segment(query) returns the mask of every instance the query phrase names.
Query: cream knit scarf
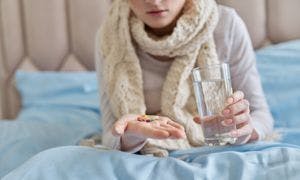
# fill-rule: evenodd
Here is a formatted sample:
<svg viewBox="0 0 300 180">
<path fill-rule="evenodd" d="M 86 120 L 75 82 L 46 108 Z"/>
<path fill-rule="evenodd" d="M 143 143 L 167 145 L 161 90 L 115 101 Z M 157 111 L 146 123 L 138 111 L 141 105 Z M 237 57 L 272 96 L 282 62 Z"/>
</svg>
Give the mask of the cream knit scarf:
<svg viewBox="0 0 300 180">
<path fill-rule="evenodd" d="M 136 48 L 153 55 L 173 57 L 174 59 L 163 86 L 161 97 L 161 113 L 184 126 L 187 134 L 187 139 L 177 140 L 161 140 L 149 139 L 141 152 L 145 154 L 153 154 L 157 156 L 167 156 L 167 150 L 182 149 L 203 145 L 203 138 L 200 126 L 194 123 L 193 118 L 197 113 L 195 99 L 193 95 L 193 88 L 190 75 L 192 70 L 195 66 L 204 66 L 218 63 L 213 37 L 213 33 L 218 21 L 218 9 L 214 0 L 187 0 L 183 12 L 182 16 L 178 19 L 177 24 L 171 35 L 163 37 L 158 37 L 145 31 L 145 27 L 144 23 L 131 13 L 127 0 L 114 0 L 109 15 L 101 29 L 100 42 L 100 51 L 103 56 L 102 66 L 103 72 L 103 90 L 108 94 L 112 111 L 116 118 L 120 118 L 123 115 L 131 113 L 136 114 L 145 114 L 146 109 L 143 91 L 142 70 L 136 52 Z"/>
</svg>

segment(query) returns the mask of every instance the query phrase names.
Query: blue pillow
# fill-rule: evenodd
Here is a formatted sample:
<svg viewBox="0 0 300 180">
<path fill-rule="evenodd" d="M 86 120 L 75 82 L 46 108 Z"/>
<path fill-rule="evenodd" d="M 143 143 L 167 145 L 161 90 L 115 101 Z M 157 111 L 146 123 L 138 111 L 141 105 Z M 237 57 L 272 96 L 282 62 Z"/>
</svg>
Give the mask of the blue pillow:
<svg viewBox="0 0 300 180">
<path fill-rule="evenodd" d="M 268 102 L 273 116 L 275 120 L 275 127 L 279 127 L 300 128 L 300 60 L 300 40 L 296 40 L 267 47 L 257 51 L 257 65 L 261 78 L 262 83 L 266 96 Z"/>
<path fill-rule="evenodd" d="M 88 108 L 99 109 L 99 105 L 98 86 L 96 74 L 95 72 L 28 72 L 18 71 L 16 74 L 16 85 L 17 89 L 21 96 L 21 100 L 23 108 L 35 106 L 65 106 L 75 106 L 79 107 Z"/>
</svg>

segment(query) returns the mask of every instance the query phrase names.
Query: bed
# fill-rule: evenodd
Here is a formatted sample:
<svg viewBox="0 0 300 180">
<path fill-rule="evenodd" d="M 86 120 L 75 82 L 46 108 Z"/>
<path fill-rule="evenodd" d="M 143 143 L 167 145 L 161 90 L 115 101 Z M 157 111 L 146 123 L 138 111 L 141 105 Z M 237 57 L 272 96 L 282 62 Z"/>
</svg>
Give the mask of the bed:
<svg viewBox="0 0 300 180">
<path fill-rule="evenodd" d="M 86 1 L 74 0 L 70 1 L 66 0 L 30 0 L 26 1 L 12 0 L 1 0 L 0 5 L 0 120 L 0 168 L 0 178 L 7 179 L 150 179 L 286 179 L 300 179 L 300 111 L 300 30 L 300 16 L 298 9 L 300 2 L 296 0 L 248 0 L 242 1 L 220 0 L 218 2 L 235 8 L 244 20 L 248 28 L 257 57 L 257 66 L 260 73 L 263 87 L 273 116 L 275 120 L 275 129 L 280 136 L 276 142 L 264 141 L 241 146 L 209 147 L 204 147 L 181 151 L 172 151 L 169 158 L 160 158 L 126 153 L 107 149 L 103 147 L 92 148 L 79 146 L 80 140 L 101 134 L 101 114 L 99 107 L 98 86 L 94 66 L 94 36 L 106 13 L 110 2 L 101 0 Z"/>
</svg>

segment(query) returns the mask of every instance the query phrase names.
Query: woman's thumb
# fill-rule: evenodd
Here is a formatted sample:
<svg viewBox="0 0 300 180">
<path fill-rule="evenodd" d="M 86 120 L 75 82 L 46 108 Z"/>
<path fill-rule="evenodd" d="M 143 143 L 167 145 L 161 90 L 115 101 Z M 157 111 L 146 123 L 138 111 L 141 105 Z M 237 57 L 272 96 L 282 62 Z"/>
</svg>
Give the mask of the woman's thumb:
<svg viewBox="0 0 300 180">
<path fill-rule="evenodd" d="M 119 136 L 123 135 L 128 123 L 126 120 L 121 119 L 117 121 L 114 125 L 112 129 L 112 134 L 115 136 Z"/>
</svg>

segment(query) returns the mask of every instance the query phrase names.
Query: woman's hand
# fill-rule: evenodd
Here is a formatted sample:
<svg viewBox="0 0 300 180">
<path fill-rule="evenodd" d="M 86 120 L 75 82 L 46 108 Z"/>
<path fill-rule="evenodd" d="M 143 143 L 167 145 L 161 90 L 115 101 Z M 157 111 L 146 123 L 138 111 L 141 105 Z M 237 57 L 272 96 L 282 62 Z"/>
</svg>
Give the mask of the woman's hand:
<svg viewBox="0 0 300 180">
<path fill-rule="evenodd" d="M 130 114 L 124 116 L 115 123 L 112 130 L 113 134 L 117 136 L 126 133 L 138 136 L 138 137 L 147 138 L 161 139 L 170 138 L 176 139 L 183 138 L 187 135 L 185 135 L 184 127 L 168 118 L 168 117 L 159 116 L 155 116 L 156 118 L 155 120 L 151 122 L 145 122 L 136 120 L 142 115 L 136 115 Z"/>
<path fill-rule="evenodd" d="M 113 127 L 112 130 L 113 135 L 122 137 L 122 149 L 126 150 L 131 148 L 143 142 L 148 138 L 159 139 L 165 139 L 169 138 L 174 139 L 187 138 L 183 126 L 173 121 L 167 117 L 159 116 L 149 116 L 155 120 L 150 122 L 138 121 L 141 115 L 130 114 L 124 116 L 117 121 L 116 122 Z"/>
<path fill-rule="evenodd" d="M 250 140 L 256 140 L 258 139 L 258 135 L 251 123 L 251 118 L 250 114 L 249 101 L 247 101 L 244 97 L 244 93 L 240 91 L 236 91 L 232 96 L 228 98 L 224 109 L 221 114 L 225 117 L 225 119 L 221 124 L 224 126 L 231 126 L 232 124 L 236 124 L 237 129 L 230 132 L 230 136 L 238 138 L 237 144 L 242 144 L 246 143 Z M 196 123 L 200 123 L 201 119 L 199 117 L 195 117 L 194 120 Z"/>
</svg>

